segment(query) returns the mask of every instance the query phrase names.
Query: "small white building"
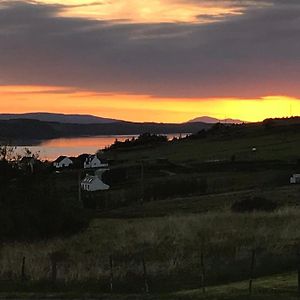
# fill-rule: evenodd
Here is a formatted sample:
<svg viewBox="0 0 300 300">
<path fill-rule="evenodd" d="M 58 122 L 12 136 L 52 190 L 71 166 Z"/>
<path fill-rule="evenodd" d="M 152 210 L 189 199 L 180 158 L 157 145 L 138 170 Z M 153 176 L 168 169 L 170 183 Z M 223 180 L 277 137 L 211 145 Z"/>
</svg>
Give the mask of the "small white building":
<svg viewBox="0 0 300 300">
<path fill-rule="evenodd" d="M 106 184 L 97 176 L 90 175 L 86 175 L 86 177 L 82 180 L 81 184 L 81 188 L 86 191 L 91 192 L 104 190 L 108 190 L 110 187 L 110 186 Z"/>
<path fill-rule="evenodd" d="M 98 168 L 107 167 L 108 165 L 109 164 L 102 163 L 100 159 L 96 156 L 98 155 L 91 155 L 87 157 L 84 163 L 84 168 L 87 169 L 94 168 Z"/>
<path fill-rule="evenodd" d="M 71 166 L 72 164 L 73 166 L 73 161 L 69 158 L 65 156 L 61 156 L 57 158 L 53 163 L 54 167 L 56 167 L 58 169 L 63 168 L 67 168 Z"/>
<path fill-rule="evenodd" d="M 300 184 L 300 174 L 293 174 L 291 178 L 290 179 L 290 183 L 293 184 Z"/>
</svg>

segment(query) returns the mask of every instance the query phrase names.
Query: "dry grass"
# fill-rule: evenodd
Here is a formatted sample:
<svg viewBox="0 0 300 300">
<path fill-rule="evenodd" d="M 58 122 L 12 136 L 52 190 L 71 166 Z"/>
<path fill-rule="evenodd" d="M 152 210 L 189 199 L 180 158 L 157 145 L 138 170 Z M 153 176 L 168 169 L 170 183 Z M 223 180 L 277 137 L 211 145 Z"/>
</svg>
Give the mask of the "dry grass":
<svg viewBox="0 0 300 300">
<path fill-rule="evenodd" d="M 240 257 L 245 253 L 245 249 L 262 248 L 278 253 L 288 253 L 299 245 L 300 237 L 300 210 L 290 208 L 271 213 L 235 214 L 228 212 L 147 219 L 124 220 L 102 219 L 94 220 L 87 231 L 67 239 L 56 239 L 43 242 L 6 244 L 1 246 L 0 267 L 0 277 L 5 278 L 17 278 L 20 273 L 22 257 L 26 256 L 26 271 L 32 280 L 41 280 L 50 277 L 50 263 L 49 254 L 59 251 L 64 253 L 64 257 L 59 266 L 59 277 L 67 281 L 96 279 L 109 276 L 108 255 L 113 254 L 117 261 L 115 272 L 120 278 L 125 277 L 129 268 L 133 272 L 141 272 L 139 259 L 144 252 L 147 259 L 149 274 L 171 273 L 181 268 L 190 269 L 199 254 L 199 249 L 203 248 L 208 258 L 218 255 L 232 257 Z"/>
</svg>

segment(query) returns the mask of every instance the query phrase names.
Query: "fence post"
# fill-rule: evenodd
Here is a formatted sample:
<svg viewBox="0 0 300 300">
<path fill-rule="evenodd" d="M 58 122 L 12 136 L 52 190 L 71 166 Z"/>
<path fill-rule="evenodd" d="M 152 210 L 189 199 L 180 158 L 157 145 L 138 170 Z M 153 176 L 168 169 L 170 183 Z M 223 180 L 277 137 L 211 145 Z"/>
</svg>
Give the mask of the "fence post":
<svg viewBox="0 0 300 300">
<path fill-rule="evenodd" d="M 149 287 L 148 280 L 147 271 L 145 259 L 143 254 L 142 260 L 143 272 L 144 285 L 145 293 L 149 293 Z"/>
<path fill-rule="evenodd" d="M 254 274 L 255 263 L 256 255 L 256 250 L 254 249 L 252 250 L 251 261 L 250 269 L 249 284 L 249 295 L 253 294 L 252 293 L 253 280 Z"/>
<path fill-rule="evenodd" d="M 109 258 L 110 270 L 110 292 L 113 293 L 113 281 L 114 277 L 113 270 L 113 257 L 111 254 Z"/>
<path fill-rule="evenodd" d="M 297 253 L 298 258 L 297 273 L 297 279 L 298 287 L 297 285 L 298 291 L 298 295 L 300 298 L 300 252 Z"/>
<path fill-rule="evenodd" d="M 52 271 L 51 275 L 52 283 L 55 284 L 57 279 L 57 262 L 54 258 L 51 263 L 52 263 L 52 266 L 51 271 Z"/>
<path fill-rule="evenodd" d="M 205 287 L 206 283 L 205 281 L 206 279 L 206 273 L 204 259 L 204 253 L 202 248 L 201 250 L 200 259 L 201 271 L 202 275 L 201 273 L 201 282 L 202 292 L 205 293 L 206 291 L 206 285 Z"/>
<path fill-rule="evenodd" d="M 25 255 L 22 260 L 21 275 L 21 280 L 24 281 L 26 280 L 25 267 L 26 260 Z"/>
<path fill-rule="evenodd" d="M 144 166 L 143 161 L 140 162 L 141 166 L 141 176 L 140 180 L 141 186 L 141 205 L 145 204 L 144 203 L 144 191 L 145 193 L 144 189 L 145 191 L 144 182 Z"/>
<path fill-rule="evenodd" d="M 300 266 L 298 266 L 298 293 L 300 297 Z"/>
</svg>

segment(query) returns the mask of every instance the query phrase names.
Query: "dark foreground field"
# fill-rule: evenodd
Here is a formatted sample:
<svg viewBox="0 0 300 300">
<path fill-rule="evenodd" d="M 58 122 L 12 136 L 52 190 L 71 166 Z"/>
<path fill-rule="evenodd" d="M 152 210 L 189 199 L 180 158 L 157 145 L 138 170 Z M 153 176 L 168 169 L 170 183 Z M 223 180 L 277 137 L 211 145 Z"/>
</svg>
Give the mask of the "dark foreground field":
<svg viewBox="0 0 300 300">
<path fill-rule="evenodd" d="M 214 288 L 221 285 L 224 295 L 234 287 L 231 282 L 246 281 L 236 286 L 241 287 L 237 294 L 248 295 L 249 280 L 253 277 L 253 293 L 258 294 L 267 292 L 273 294 L 279 286 L 283 288 L 276 291 L 288 295 L 297 295 L 297 276 L 295 272 L 298 267 L 299 260 L 298 256 L 300 232 L 300 211 L 295 208 L 284 208 L 271 213 L 251 213 L 241 214 L 228 211 L 212 212 L 198 214 L 150 218 L 120 219 L 98 219 L 93 221 L 87 231 L 73 237 L 32 243 L 23 243 L 3 244 L 1 250 L 1 292 L 35 292 L 50 293 L 61 292 L 78 295 L 86 293 L 99 294 L 108 294 L 111 289 L 114 294 L 126 294 L 171 295 L 180 299 L 187 299 L 195 292 L 201 299 L 204 288 L 212 296 L 221 289 Z M 292 271 L 292 276 L 278 277 L 272 284 L 273 278 L 263 290 L 263 280 L 260 286 L 256 283 L 258 278 Z M 22 257 L 26 257 L 26 264 L 22 266 Z"/>
<path fill-rule="evenodd" d="M 208 287 L 205 293 L 200 289 L 187 290 L 173 293 L 155 294 L 132 294 L 128 295 L 120 294 L 113 294 L 104 293 L 100 295 L 97 293 L 93 293 L 83 289 L 81 292 L 58 292 L 52 291 L 51 293 L 39 292 L 35 293 L 29 292 L 21 292 L 15 291 L 11 293 L 0 293 L 0 299 L 80 299 L 123 300 L 187 300 L 191 299 L 226 300 L 244 300 L 248 299 L 261 300 L 295 300 L 300 298 L 297 292 L 297 281 L 295 273 L 285 273 L 283 274 L 260 278 L 254 281 L 255 287 L 251 296 L 249 296 L 248 289 L 248 282 L 244 281 L 223 285 Z"/>
<path fill-rule="evenodd" d="M 224 131 L 207 136 L 161 144 L 108 151 L 104 154 L 111 162 L 111 171 L 106 179 L 110 181 L 111 190 L 105 193 L 83 194 L 82 198 L 93 218 L 88 228 L 68 237 L 56 237 L 25 242 L 2 242 L 0 249 L 0 294 L 13 298 L 42 298 L 46 295 L 56 298 L 142 299 L 249 299 L 249 283 L 252 282 L 252 299 L 296 299 L 298 295 L 298 284 L 297 273 L 300 263 L 300 213 L 299 204 L 300 186 L 288 184 L 292 173 L 300 173 L 299 158 L 300 133 L 294 128 L 276 130 L 258 127 L 244 130 Z M 71 200 L 78 201 L 78 170 L 73 170 L 60 173 L 51 173 L 48 188 L 50 192 L 54 184 L 57 192 Z M 254 209 L 241 205 L 241 203 L 255 203 Z M 268 204 L 267 209 L 261 203 Z"/>
</svg>

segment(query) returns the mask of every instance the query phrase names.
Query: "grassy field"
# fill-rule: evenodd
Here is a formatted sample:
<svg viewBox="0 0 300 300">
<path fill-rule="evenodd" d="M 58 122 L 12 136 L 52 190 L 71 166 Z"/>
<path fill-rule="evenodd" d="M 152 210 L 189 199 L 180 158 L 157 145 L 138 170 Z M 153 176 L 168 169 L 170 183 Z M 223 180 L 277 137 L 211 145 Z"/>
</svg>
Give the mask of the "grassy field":
<svg viewBox="0 0 300 300">
<path fill-rule="evenodd" d="M 147 275 L 151 292 L 163 294 L 177 291 L 201 288 L 201 275 L 202 269 L 200 256 L 204 256 L 206 275 L 206 284 L 210 286 L 248 279 L 251 254 L 254 248 L 257 253 L 255 271 L 256 277 L 296 270 L 298 263 L 297 256 L 300 238 L 300 210 L 290 208 L 268 213 L 237 214 L 229 212 L 221 212 L 156 218 L 128 219 L 96 219 L 87 231 L 67 239 L 57 239 L 29 244 L 19 243 L 1 245 L 0 276 L 5 281 L 0 284 L 0 290 L 8 292 L 10 282 L 18 281 L 20 277 L 22 258 L 26 256 L 26 275 L 30 284 L 27 289 L 40 287 L 38 283 L 47 282 L 42 290 L 47 291 L 52 290 L 51 279 L 52 273 L 51 256 L 59 257 L 57 261 L 57 281 L 65 291 L 78 291 L 85 290 L 101 293 L 108 292 L 110 273 L 109 257 L 113 255 L 114 265 L 113 272 L 116 292 L 131 293 L 140 293 L 144 288 L 144 278 L 142 261 L 144 260 L 147 268 Z"/>
<path fill-rule="evenodd" d="M 271 132 L 264 132 L 261 134 L 252 136 L 244 135 L 246 136 L 215 138 L 217 137 L 209 137 L 205 139 L 179 141 L 165 145 L 149 149 L 144 149 L 132 151 L 119 151 L 108 156 L 112 158 L 122 159 L 132 161 L 144 159 L 150 159 L 167 158 L 176 162 L 201 162 L 209 160 L 229 160 L 234 154 L 237 160 L 277 160 L 292 161 L 299 158 L 300 136 L 299 132 L 279 132 L 275 133 Z M 251 152 L 253 147 L 258 148 L 256 153 Z"/>
<path fill-rule="evenodd" d="M 68 238 L 59 238 L 28 243 L 3 243 L 0 247 L 0 292 L 39 292 L 45 294 L 62 292 L 59 297 L 69 297 L 86 294 L 101 295 L 100 299 L 225 299 L 236 300 L 249 298 L 247 289 L 252 256 L 255 252 L 254 289 L 251 299 L 296 299 L 297 282 L 296 273 L 299 264 L 300 232 L 299 185 L 289 185 L 289 175 L 299 172 L 299 158 L 300 134 L 296 132 L 264 132 L 260 134 L 242 135 L 235 137 L 210 137 L 203 139 L 178 141 L 154 147 L 109 153 L 105 155 L 115 161 L 112 167 L 117 173 L 122 167 L 125 175 L 112 184 L 112 189 L 105 194 L 96 192 L 92 200 L 105 201 L 109 204 L 96 212 L 88 230 Z M 238 200 L 259 197 L 272 200 L 279 208 L 273 212 L 233 213 L 230 206 Z M 78 172 L 75 170 L 52 175 L 55 186 L 69 197 L 78 198 Z M 23 257 L 25 260 L 25 280 L 20 281 Z M 111 280 L 113 280 L 114 297 L 108 294 Z M 145 280 L 149 286 L 150 294 L 144 296 Z M 203 281 L 207 290 L 206 295 L 202 293 Z M 54 263 L 56 271 L 54 285 L 53 270 Z M 234 154 L 236 161 L 230 161 Z M 256 152 L 251 151 L 253 147 L 257 148 Z M 141 206 L 141 197 L 145 200 Z M 213 164 L 210 160 L 218 160 Z M 180 191 L 181 184 L 184 192 Z"/>
<path fill-rule="evenodd" d="M 177 197 L 170 199 L 146 202 L 143 205 L 139 204 L 134 204 L 127 207 L 122 207 L 106 211 L 99 211 L 98 216 L 101 218 L 127 218 L 158 217 L 189 214 L 198 214 L 210 212 L 229 212 L 233 203 L 240 200 L 258 196 L 275 201 L 281 208 L 288 207 L 298 207 L 300 203 L 299 199 L 300 189 L 299 185 L 287 185 L 279 187 L 259 188 L 252 188 L 240 191 L 226 192 L 212 194 L 183 197 Z"/>
<path fill-rule="evenodd" d="M 294 300 L 299 299 L 299 295 L 297 291 L 297 274 L 294 272 L 290 273 L 286 273 L 265 277 L 258 278 L 253 281 L 253 288 L 251 296 L 249 294 L 249 281 L 244 281 L 236 282 L 224 285 L 219 285 L 208 287 L 204 294 L 202 289 L 185 290 L 173 293 L 153 294 L 146 294 L 142 293 L 138 294 L 131 294 L 127 295 L 115 293 L 114 294 L 104 293 L 100 295 L 96 293 L 85 291 L 83 290 L 79 292 L 58 292 L 54 291 L 50 294 L 46 292 L 33 293 L 27 292 L 21 292 L 15 291 L 11 293 L 0 292 L 0 299 L 73 299 L 84 298 L 84 299 L 121 300 L 188 300 L 192 299 L 197 300 L 205 299 L 212 300 L 244 300 L 248 299 L 261 300 Z"/>
<path fill-rule="evenodd" d="M 259 128 L 255 130 L 242 132 L 235 136 L 210 136 L 200 139 L 182 140 L 157 146 L 114 151 L 106 153 L 106 157 L 113 159 L 115 164 L 111 168 L 118 168 L 123 165 L 128 170 L 135 170 L 135 178 L 130 182 L 122 180 L 123 185 L 112 189 L 108 194 L 108 208 L 114 210 L 110 213 L 103 213 L 99 216 L 127 217 L 138 216 L 159 216 L 184 213 L 200 213 L 223 208 L 229 206 L 235 201 L 241 198 L 256 196 L 264 196 L 277 202 L 281 205 L 298 205 L 298 189 L 295 188 L 294 192 L 288 193 L 294 188 L 288 187 L 290 176 L 295 173 L 300 173 L 299 157 L 300 135 L 297 131 L 270 131 Z M 180 194 L 173 191 L 180 185 L 189 186 L 184 193 Z M 158 190 L 164 191 L 163 196 L 157 198 L 154 192 Z M 138 203 L 142 196 L 146 202 L 142 209 Z M 143 183 L 141 183 L 141 173 L 140 166 L 143 161 Z M 192 188 L 195 182 L 202 183 L 202 187 Z M 258 150 L 255 152 L 251 151 L 254 146 Z M 142 188 L 144 189 L 144 197 L 141 193 Z"/>
<path fill-rule="evenodd" d="M 215 286 L 208 288 L 206 293 L 203 294 L 202 290 L 195 290 L 183 291 L 167 296 L 166 299 L 219 299 L 221 300 L 225 299 L 232 300 L 249 299 L 272 300 L 286 300 L 299 299 L 297 292 L 297 273 L 288 273 L 268 277 L 264 277 L 254 280 L 253 287 L 253 292 L 251 296 L 249 296 L 248 287 L 249 289 L 249 282 L 247 281 L 238 282 L 225 285 Z"/>
</svg>

